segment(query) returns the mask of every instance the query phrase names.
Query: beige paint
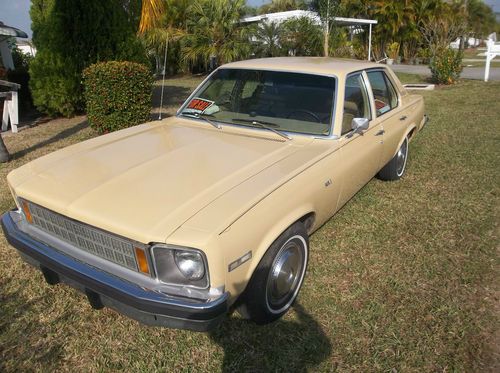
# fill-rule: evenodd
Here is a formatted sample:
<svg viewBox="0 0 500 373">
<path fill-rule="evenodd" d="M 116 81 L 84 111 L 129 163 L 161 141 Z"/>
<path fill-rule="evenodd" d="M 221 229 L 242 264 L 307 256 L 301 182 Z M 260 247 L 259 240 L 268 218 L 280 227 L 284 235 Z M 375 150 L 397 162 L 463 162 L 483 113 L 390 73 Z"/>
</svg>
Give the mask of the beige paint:
<svg viewBox="0 0 500 373">
<path fill-rule="evenodd" d="M 245 127 L 225 126 L 219 130 L 204 122 L 174 117 L 124 130 L 83 142 L 40 158 L 9 173 L 8 181 L 15 194 L 66 216 L 143 243 L 162 242 L 201 249 L 206 253 L 212 287 L 223 286 L 230 291 L 233 301 L 243 291 L 260 259 L 271 244 L 288 226 L 308 214 L 315 215 L 310 233 L 323 224 L 390 160 L 405 137 L 423 125 L 423 101 L 420 96 L 408 94 L 394 74 L 383 65 L 357 61 L 319 58 L 275 58 L 228 63 L 227 68 L 247 68 L 305 72 L 336 76 L 339 85 L 333 138 L 318 138 L 293 134 L 293 140 L 287 141 L 273 133 Z M 350 73 L 369 68 L 386 68 L 399 93 L 399 107 L 371 121 L 369 130 L 351 137 L 340 136 L 345 77 Z M 251 250 L 253 259 L 229 273 L 227 265 Z M 382 127 L 386 132 L 382 137 L 374 135 Z M 403 115 L 408 116 L 405 121 L 398 120 Z"/>
</svg>

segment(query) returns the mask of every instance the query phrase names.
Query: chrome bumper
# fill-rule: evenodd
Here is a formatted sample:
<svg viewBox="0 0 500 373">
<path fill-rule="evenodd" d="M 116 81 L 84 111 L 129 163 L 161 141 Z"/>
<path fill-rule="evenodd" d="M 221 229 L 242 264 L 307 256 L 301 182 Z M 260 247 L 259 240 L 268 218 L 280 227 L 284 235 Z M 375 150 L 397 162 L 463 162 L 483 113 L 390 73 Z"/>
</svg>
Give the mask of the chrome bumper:
<svg viewBox="0 0 500 373">
<path fill-rule="evenodd" d="M 218 325 L 224 318 L 228 308 L 229 292 L 225 293 L 215 300 L 207 301 L 199 301 L 170 296 L 141 287 L 72 258 L 41 242 L 34 239 L 19 229 L 12 216 L 13 212 L 7 212 L 2 216 L 1 221 L 2 228 L 9 243 L 18 250 L 24 260 L 40 269 L 49 284 L 65 283 L 85 293 L 92 307 L 98 309 L 105 306 L 113 309 L 144 324 L 200 331 L 207 331 Z"/>
</svg>

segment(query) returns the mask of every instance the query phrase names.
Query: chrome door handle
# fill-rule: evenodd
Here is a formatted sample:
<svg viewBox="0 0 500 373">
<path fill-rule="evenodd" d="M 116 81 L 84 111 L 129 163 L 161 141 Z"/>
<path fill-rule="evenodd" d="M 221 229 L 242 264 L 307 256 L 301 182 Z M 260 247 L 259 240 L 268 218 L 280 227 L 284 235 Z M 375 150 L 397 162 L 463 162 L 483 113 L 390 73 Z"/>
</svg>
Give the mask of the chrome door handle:
<svg viewBox="0 0 500 373">
<path fill-rule="evenodd" d="M 375 135 L 376 136 L 380 136 L 384 134 L 385 132 L 386 131 L 382 129 L 378 131 Z"/>
<path fill-rule="evenodd" d="M 406 117 L 408 116 L 404 115 L 400 117 L 399 120 L 402 121 L 406 120 L 408 118 Z"/>
</svg>

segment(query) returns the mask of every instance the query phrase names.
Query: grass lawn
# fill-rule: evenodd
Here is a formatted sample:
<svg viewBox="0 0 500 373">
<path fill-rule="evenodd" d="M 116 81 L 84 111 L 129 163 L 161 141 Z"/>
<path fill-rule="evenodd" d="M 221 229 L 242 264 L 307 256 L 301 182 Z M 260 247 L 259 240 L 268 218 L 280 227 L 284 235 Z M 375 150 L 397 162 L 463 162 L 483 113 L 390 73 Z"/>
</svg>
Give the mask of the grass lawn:
<svg viewBox="0 0 500 373">
<path fill-rule="evenodd" d="M 456 85 L 423 92 L 431 122 L 411 143 L 407 173 L 401 181 L 389 183 L 373 180 L 333 218 L 312 236 L 310 262 L 303 289 L 294 308 L 282 320 L 267 326 L 255 326 L 233 314 L 217 330 L 206 334 L 141 326 L 111 310 L 93 311 L 83 295 L 67 287 L 46 285 L 41 274 L 24 264 L 0 233 L 0 371 L 194 371 L 302 371 L 459 372 L 498 371 L 499 330 L 498 241 L 500 166 L 500 124 L 498 110 L 500 82 L 464 81 Z M 9 171 L 39 156 L 95 135 L 81 116 L 70 120 L 61 119 L 3 137 L 15 160 L 0 166 L 0 211 L 15 207 L 4 179 Z M 165 114 L 171 114 L 200 78 L 169 78 Z M 401 75 L 404 82 L 419 82 L 418 76 Z"/>
</svg>

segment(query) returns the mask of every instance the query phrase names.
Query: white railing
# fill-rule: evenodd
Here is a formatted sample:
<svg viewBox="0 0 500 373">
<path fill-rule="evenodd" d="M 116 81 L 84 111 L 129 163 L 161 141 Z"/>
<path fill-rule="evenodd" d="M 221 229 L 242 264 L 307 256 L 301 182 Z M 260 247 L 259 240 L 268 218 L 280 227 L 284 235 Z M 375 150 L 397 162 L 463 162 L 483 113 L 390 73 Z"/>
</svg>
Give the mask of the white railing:
<svg viewBox="0 0 500 373">
<path fill-rule="evenodd" d="M 484 81 L 487 82 L 489 77 L 490 65 L 491 61 L 497 56 L 500 56 L 500 43 L 495 43 L 494 39 L 488 39 L 487 42 L 486 63 Z"/>
<path fill-rule="evenodd" d="M 8 131 L 9 118 L 12 132 L 15 133 L 18 131 L 17 126 L 19 124 L 18 109 L 18 90 L 22 87 L 18 84 L 2 80 L 0 80 L 0 86 L 6 87 L 10 89 L 10 91 L 4 92 L 0 92 L 0 97 L 4 97 L 3 113 L 1 131 Z"/>
</svg>

